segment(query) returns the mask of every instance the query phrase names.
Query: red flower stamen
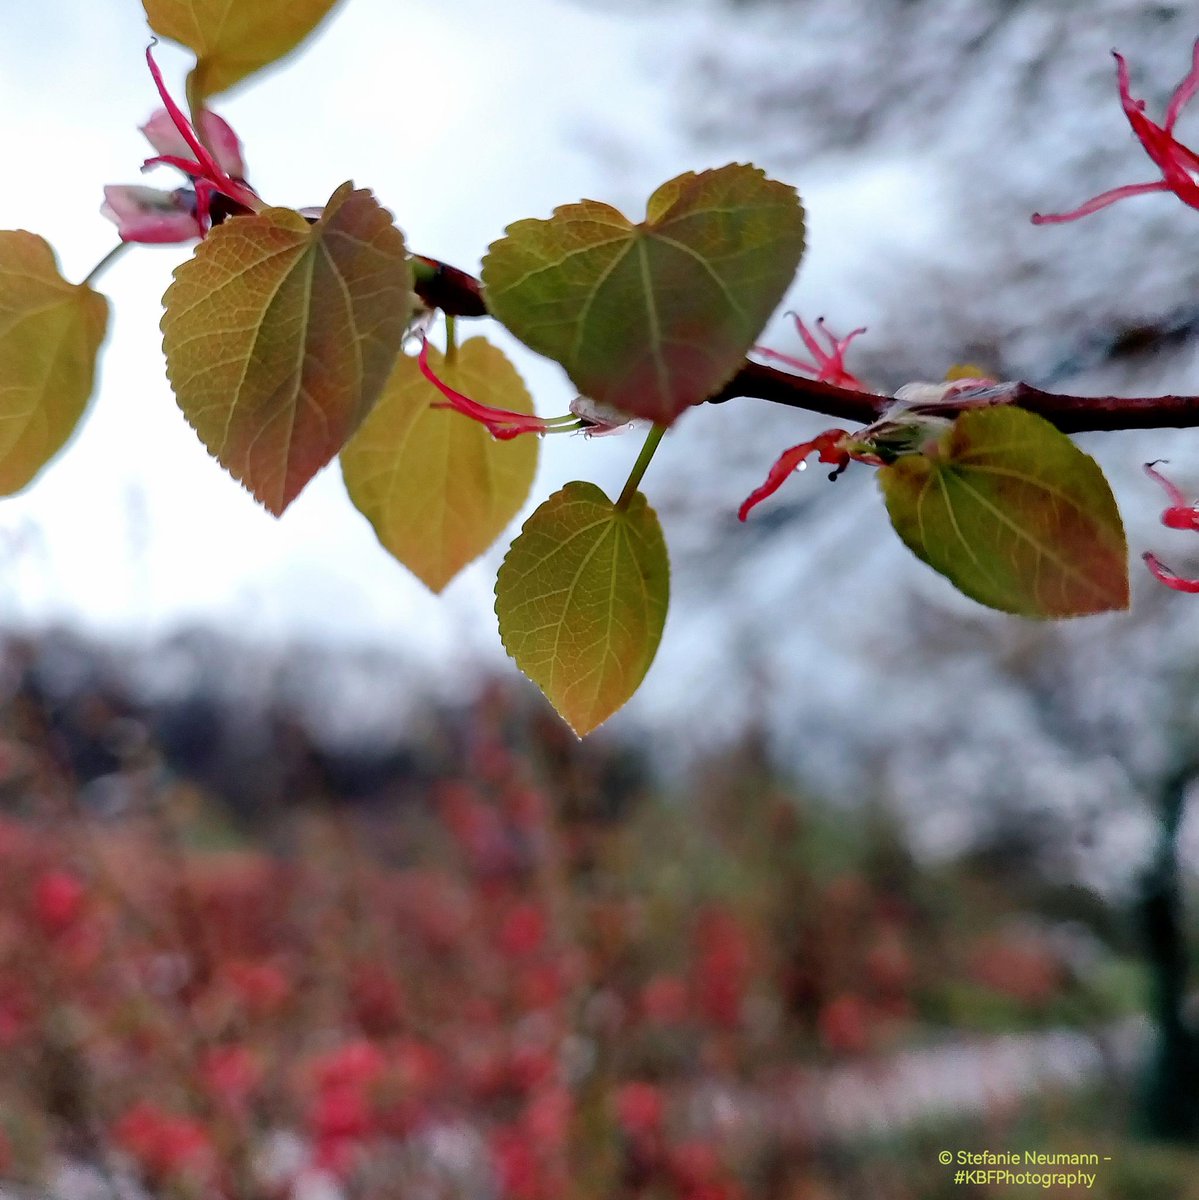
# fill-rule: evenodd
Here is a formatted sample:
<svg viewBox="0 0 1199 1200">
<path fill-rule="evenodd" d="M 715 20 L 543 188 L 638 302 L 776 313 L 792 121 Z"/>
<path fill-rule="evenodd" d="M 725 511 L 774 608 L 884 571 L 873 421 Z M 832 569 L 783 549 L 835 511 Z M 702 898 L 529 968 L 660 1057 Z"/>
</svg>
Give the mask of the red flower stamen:
<svg viewBox="0 0 1199 1200">
<path fill-rule="evenodd" d="M 847 370 L 844 360 L 847 349 L 855 338 L 866 332 L 865 326 L 857 328 L 841 339 L 828 330 L 823 316 L 815 321 L 815 332 L 796 314 L 790 313 L 800 338 L 811 357 L 809 361 L 762 346 L 753 347 L 756 353 L 783 363 L 820 381 L 844 388 L 863 391 L 868 390 L 863 382 Z M 819 461 L 836 465 L 830 479 L 844 471 L 853 456 L 844 447 L 847 432 L 837 429 L 825 431 L 810 441 L 791 447 L 784 451 L 772 466 L 765 481 L 739 506 L 739 519 L 744 522 L 754 507 L 779 489 L 791 474 L 805 467 L 807 458 L 817 452 Z M 827 347 L 818 339 L 817 334 L 827 343 Z"/>
<path fill-rule="evenodd" d="M 171 165 L 194 178 L 198 204 L 197 216 L 203 224 L 207 224 L 211 195 L 220 193 L 237 203 L 256 211 L 261 207 L 261 201 L 249 186 L 232 178 L 203 144 L 185 114 L 168 92 L 160 70 L 153 57 L 153 42 L 146 50 L 146 58 L 154 82 L 164 106 L 173 124 L 195 157 L 194 161 L 171 154 L 158 155 L 145 160 L 143 169 L 160 164 Z"/>
<path fill-rule="evenodd" d="M 1199 506 L 1189 502 L 1180 488 L 1156 470 L 1157 464 L 1167 460 L 1156 460 L 1145 465 L 1144 469 L 1147 475 L 1163 487 L 1172 503 L 1163 512 L 1160 522 L 1170 528 L 1182 530 L 1199 531 Z"/>
<path fill-rule="evenodd" d="M 1199 532 L 1199 505 L 1189 502 L 1179 487 L 1156 470 L 1157 463 L 1165 460 L 1156 460 L 1143 466 L 1146 474 L 1164 488 L 1171 504 L 1162 512 L 1161 523 L 1171 529 Z M 1148 568 L 1157 580 L 1173 590 L 1190 593 L 1199 593 L 1199 581 L 1181 577 L 1163 565 L 1154 554 L 1147 552 L 1142 556 Z"/>
<path fill-rule="evenodd" d="M 1178 86 L 1166 109 L 1164 129 L 1167 134 L 1172 133 L 1173 127 L 1182 109 L 1199 90 L 1199 39 L 1195 41 L 1192 51 L 1192 69 Z"/>
<path fill-rule="evenodd" d="M 122 241 L 150 244 L 176 243 L 204 237 L 212 226 L 212 198 L 221 193 L 234 203 L 236 209 L 226 208 L 225 216 L 238 209 L 258 211 L 263 207 L 254 190 L 245 182 L 240 143 L 232 128 L 217 115 L 206 110 L 201 114 L 204 130 L 216 152 L 210 152 L 166 89 L 163 77 L 153 58 L 153 41 L 146 51 L 147 63 L 164 107 L 155 111 L 141 130 L 158 153 L 143 163 L 143 171 L 160 164 L 172 166 L 188 175 L 191 187 L 167 191 L 134 185 L 107 186 L 102 214 L 117 224 Z M 187 150 L 196 156 L 188 159 Z"/>
<path fill-rule="evenodd" d="M 805 468 L 807 459 L 813 452 L 818 453 L 818 461 L 835 464 L 837 474 L 844 470 L 850 461 L 850 455 L 844 448 L 844 441 L 847 436 L 845 430 L 831 429 L 820 434 L 812 440 L 794 446 L 784 451 L 772 466 L 764 483 L 754 490 L 739 508 L 738 517 L 744 523 L 753 508 L 778 490 L 791 474 Z"/>
<path fill-rule="evenodd" d="M 825 349 L 797 314 L 788 314 L 793 317 L 799 335 L 813 360 L 809 362 L 766 347 L 754 346 L 755 352 L 765 357 L 783 362 L 796 369 L 812 376 L 818 381 L 831 383 L 836 386 L 865 391 L 865 385 L 845 368 L 844 357 L 847 349 L 853 339 L 866 331 L 865 327 L 857 328 L 843 338 L 838 338 L 827 329 L 823 316 L 816 321 L 816 329 L 826 340 L 829 348 Z"/>
<path fill-rule="evenodd" d="M 1142 557 L 1147 567 L 1157 580 L 1165 586 L 1176 591 L 1192 594 L 1199 594 L 1199 579 L 1192 579 L 1179 576 L 1166 567 L 1150 552 L 1145 552 Z"/>
<path fill-rule="evenodd" d="M 1075 209 L 1059 214 L 1033 214 L 1031 221 L 1037 225 L 1067 222 L 1086 216 L 1126 197 L 1169 190 L 1190 207 L 1199 209 L 1199 155 L 1173 137 L 1173 128 L 1183 108 L 1199 90 L 1199 39 L 1193 47 L 1191 70 L 1175 90 L 1167 107 L 1163 125 L 1158 125 L 1144 115 L 1145 102 L 1131 97 L 1129 72 L 1125 58 L 1113 51 L 1117 64 L 1118 88 L 1122 107 L 1135 136 L 1162 174 L 1163 180 L 1114 188 L 1090 199 Z"/>
<path fill-rule="evenodd" d="M 429 339 L 422 336 L 418 364 L 423 376 L 445 396 L 448 403 L 437 407 L 448 407 L 484 425 L 496 440 L 509 440 L 525 433 L 543 434 L 571 427 L 578 427 L 578 420 L 572 415 L 568 418 L 548 419 L 484 405 L 455 390 L 437 377 L 428 362 Z M 568 419 L 572 426 L 564 424 Z"/>
</svg>

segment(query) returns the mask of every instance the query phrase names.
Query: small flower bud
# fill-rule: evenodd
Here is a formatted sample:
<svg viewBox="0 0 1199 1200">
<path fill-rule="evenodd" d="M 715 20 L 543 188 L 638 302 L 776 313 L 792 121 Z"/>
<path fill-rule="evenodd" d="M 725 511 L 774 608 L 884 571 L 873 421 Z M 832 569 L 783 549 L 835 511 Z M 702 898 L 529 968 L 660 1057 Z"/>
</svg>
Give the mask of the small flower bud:
<svg viewBox="0 0 1199 1200">
<path fill-rule="evenodd" d="M 212 150 L 215 160 L 226 174 L 235 179 L 245 179 L 246 172 L 240 139 L 226 121 L 213 112 L 205 110 L 201 116 L 202 140 Z M 191 153 L 191 147 L 180 131 L 166 108 L 158 108 L 140 130 L 159 155 L 186 157 Z"/>
<path fill-rule="evenodd" d="M 100 212 L 117 226 L 122 241 L 149 244 L 176 243 L 202 237 L 204 230 L 196 214 L 194 194 L 184 189 L 169 192 L 139 185 L 111 185 L 104 188 L 105 201 Z"/>
</svg>

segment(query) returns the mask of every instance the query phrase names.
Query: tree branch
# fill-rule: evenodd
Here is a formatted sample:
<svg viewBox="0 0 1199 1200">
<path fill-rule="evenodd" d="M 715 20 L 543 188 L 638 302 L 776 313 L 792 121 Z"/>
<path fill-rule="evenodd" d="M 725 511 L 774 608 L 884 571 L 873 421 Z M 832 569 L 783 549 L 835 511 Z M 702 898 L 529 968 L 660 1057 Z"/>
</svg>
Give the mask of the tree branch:
<svg viewBox="0 0 1199 1200">
<path fill-rule="evenodd" d="M 1007 402 L 1044 417 L 1064 433 L 1159 428 L 1199 428 L 1199 396 L 1164 395 L 1141 397 L 1104 396 L 1092 397 L 1047 392 L 1024 382 L 1015 382 Z M 739 397 L 753 397 L 855 423 L 868 424 L 880 418 L 893 402 L 891 397 L 841 388 L 781 371 L 768 365 L 747 361 L 722 391 L 708 402 L 722 402 Z M 949 416 L 958 411 L 952 401 L 937 406 L 937 412 Z"/>
<path fill-rule="evenodd" d="M 1092 397 L 1047 392 L 1023 382 L 1015 382 L 1008 402 L 1045 418 L 1066 434 L 1135 429 L 1199 427 L 1199 396 L 1166 395 L 1141 397 L 1102 396 Z M 843 388 L 799 376 L 748 359 L 724 388 L 707 402 L 719 404 L 738 397 L 757 398 L 863 426 L 879 419 L 893 403 L 892 397 Z M 473 317 L 487 315 L 482 286 L 477 278 L 433 259 L 414 255 L 415 291 L 426 303 L 452 316 Z M 938 406 L 937 411 L 948 416 L 957 411 L 952 401 Z"/>
</svg>

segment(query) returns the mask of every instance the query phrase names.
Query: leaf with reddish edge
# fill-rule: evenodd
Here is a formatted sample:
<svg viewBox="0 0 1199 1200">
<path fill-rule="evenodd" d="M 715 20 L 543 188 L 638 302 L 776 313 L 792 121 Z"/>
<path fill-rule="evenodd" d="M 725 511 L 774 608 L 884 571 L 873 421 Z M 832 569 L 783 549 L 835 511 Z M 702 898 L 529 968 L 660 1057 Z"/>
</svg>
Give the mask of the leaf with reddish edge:
<svg viewBox="0 0 1199 1200">
<path fill-rule="evenodd" d="M 383 547 L 437 593 L 465 566 L 487 550 L 524 504 L 534 479 L 540 448 L 536 436 L 498 442 L 481 424 L 441 405 L 441 392 L 423 376 L 419 364 L 410 357 L 399 358 L 378 404 L 339 456 L 350 499 L 372 525 Z M 462 343 L 449 363 L 433 348 L 426 349 L 430 368 L 444 384 L 470 395 L 477 402 L 518 414 L 532 415 L 534 405 L 517 371 L 500 350 L 478 336 Z"/>
<path fill-rule="evenodd" d="M 178 269 L 164 297 L 163 333 L 168 375 L 182 411 L 212 455 L 270 511 L 278 516 L 316 473 L 342 448 L 378 399 L 398 355 L 411 309 L 411 283 L 402 235 L 372 195 L 347 183 L 338 188 L 315 224 L 289 209 L 269 208 L 258 214 L 231 218 L 213 230 Z"/>
<path fill-rule="evenodd" d="M 193 72 L 194 87 L 202 98 L 211 96 L 230 88 L 249 75 L 291 53 L 327 16 L 340 0 L 142 0 L 149 24 L 156 33 L 192 49 L 198 60 Z"/>
<path fill-rule="evenodd" d="M 107 330 L 108 301 L 85 284 L 72 284 L 61 276 L 53 250 L 42 238 L 26 231 L 0 231 L 0 494 L 10 495 L 26 487 L 68 440 L 80 420 L 93 390 L 96 359 Z"/>
<path fill-rule="evenodd" d="M 536 684 L 580 738 L 596 728 L 632 697 L 648 670 L 659 646 L 669 601 L 669 561 L 658 519 L 639 492 L 622 511 L 594 483 L 572 482 L 553 495 L 531 515 L 505 557 L 496 581 L 496 608 L 503 644 L 520 669 Z"/>
<path fill-rule="evenodd" d="M 793 188 L 771 180 L 755 167 L 735 164 L 697 174 L 687 173 L 663 185 L 650 197 L 645 221 L 635 225 L 609 205 L 587 200 L 557 209 L 549 220 L 518 220 L 489 250 L 482 267 L 488 311 L 531 348 L 561 363 L 580 392 L 600 404 L 660 423 L 671 423 L 681 412 L 715 394 L 733 376 L 795 275 L 804 245 L 803 209 Z"/>
<path fill-rule="evenodd" d="M 1109 486 L 1096 462 L 1043 418 L 1012 406 L 965 411 L 927 453 L 904 456 L 879 471 L 879 481 L 894 528 L 912 551 L 970 597 L 1000 611 L 1041 618 L 1071 617 L 1127 608 L 1129 600 L 1127 549 L 1123 526 Z"/>
</svg>

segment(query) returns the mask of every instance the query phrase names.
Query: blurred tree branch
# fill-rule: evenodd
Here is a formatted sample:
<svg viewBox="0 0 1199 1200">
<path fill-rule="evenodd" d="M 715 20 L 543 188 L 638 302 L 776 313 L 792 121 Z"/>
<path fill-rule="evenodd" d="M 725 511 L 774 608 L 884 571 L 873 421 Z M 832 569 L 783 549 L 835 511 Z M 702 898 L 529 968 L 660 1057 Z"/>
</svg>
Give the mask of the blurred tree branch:
<svg viewBox="0 0 1199 1200">
<path fill-rule="evenodd" d="M 1143 396 L 1080 396 L 1047 392 L 1025 382 L 1013 382 L 1008 402 L 1044 417 L 1065 434 L 1132 429 L 1199 427 L 1199 396 L 1175 395 Z M 721 391 L 707 402 L 719 404 L 738 397 L 756 398 L 858 424 L 867 425 L 881 418 L 894 401 L 890 396 L 859 391 L 809 379 L 748 359 Z M 462 270 L 423 256 L 412 257 L 416 292 L 423 302 L 452 316 L 475 317 L 487 315 L 481 281 Z M 937 411 L 951 416 L 956 410 L 952 401 L 938 406 Z"/>
</svg>

